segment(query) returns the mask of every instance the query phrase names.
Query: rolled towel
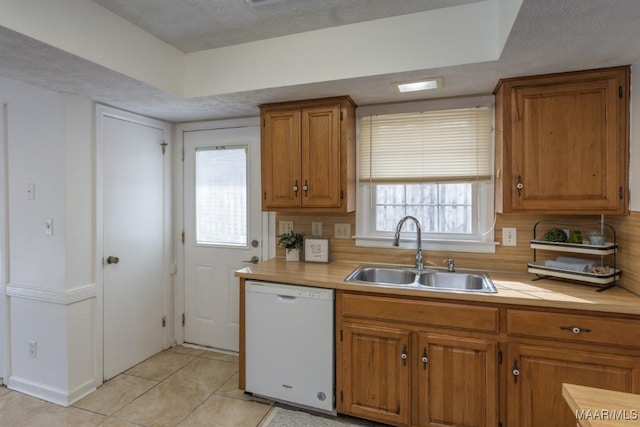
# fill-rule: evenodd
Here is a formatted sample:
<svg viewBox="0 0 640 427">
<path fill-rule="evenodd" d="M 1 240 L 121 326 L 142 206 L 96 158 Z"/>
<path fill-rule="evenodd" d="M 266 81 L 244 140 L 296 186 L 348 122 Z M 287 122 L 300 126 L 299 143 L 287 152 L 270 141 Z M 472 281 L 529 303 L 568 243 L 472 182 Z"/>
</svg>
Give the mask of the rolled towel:
<svg viewBox="0 0 640 427">
<path fill-rule="evenodd" d="M 594 264 L 592 264 L 589 262 L 578 263 L 576 262 L 565 262 L 554 260 L 545 260 L 545 266 L 547 267 L 559 269 L 564 270 L 580 272 L 591 272 Z"/>
<path fill-rule="evenodd" d="M 558 256 L 555 261 L 561 262 L 565 262 L 578 264 L 582 265 L 587 264 L 587 268 L 583 271 L 591 272 L 592 270 L 597 264 L 595 261 L 590 260 L 586 259 L 576 258 L 564 256 Z"/>
</svg>

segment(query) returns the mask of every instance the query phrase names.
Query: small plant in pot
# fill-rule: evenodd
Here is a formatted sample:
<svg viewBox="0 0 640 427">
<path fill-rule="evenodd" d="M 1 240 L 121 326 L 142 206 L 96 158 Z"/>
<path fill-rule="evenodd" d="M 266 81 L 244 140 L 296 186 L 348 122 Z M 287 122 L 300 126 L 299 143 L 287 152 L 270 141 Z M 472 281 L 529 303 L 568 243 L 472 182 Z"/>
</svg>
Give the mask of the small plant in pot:
<svg viewBox="0 0 640 427">
<path fill-rule="evenodd" d="M 300 255 L 300 251 L 303 246 L 304 235 L 301 233 L 296 233 L 290 230 L 290 232 L 281 234 L 277 236 L 278 240 L 278 245 L 284 247 L 286 251 L 286 261 L 299 261 Z"/>
</svg>

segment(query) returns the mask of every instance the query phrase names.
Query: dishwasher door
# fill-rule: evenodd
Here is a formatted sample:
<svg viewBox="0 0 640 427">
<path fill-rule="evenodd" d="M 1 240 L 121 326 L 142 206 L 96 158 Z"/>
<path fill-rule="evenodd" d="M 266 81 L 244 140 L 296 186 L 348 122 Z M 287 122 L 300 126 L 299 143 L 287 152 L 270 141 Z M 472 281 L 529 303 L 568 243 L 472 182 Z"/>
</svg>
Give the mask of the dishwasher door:
<svg viewBox="0 0 640 427">
<path fill-rule="evenodd" d="M 334 359 L 334 291 L 330 289 L 311 288 L 264 282 L 246 281 L 245 308 L 246 391 L 276 400 L 335 414 L 334 390 L 335 386 Z"/>
</svg>

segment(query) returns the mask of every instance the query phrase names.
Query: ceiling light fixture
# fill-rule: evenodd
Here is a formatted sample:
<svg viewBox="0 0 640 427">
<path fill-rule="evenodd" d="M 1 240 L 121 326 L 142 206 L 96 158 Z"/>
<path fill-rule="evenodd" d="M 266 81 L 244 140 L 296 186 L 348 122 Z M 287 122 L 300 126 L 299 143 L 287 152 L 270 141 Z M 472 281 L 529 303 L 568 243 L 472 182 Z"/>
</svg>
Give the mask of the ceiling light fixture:
<svg viewBox="0 0 640 427">
<path fill-rule="evenodd" d="M 425 80 L 413 82 L 399 83 L 394 84 L 394 86 L 398 92 L 402 93 L 409 92 L 427 90 L 438 89 L 443 87 L 443 79 L 440 77 Z"/>
<path fill-rule="evenodd" d="M 268 5 L 285 1 L 287 0 L 246 0 L 246 1 L 249 5 L 254 7 Z"/>
</svg>

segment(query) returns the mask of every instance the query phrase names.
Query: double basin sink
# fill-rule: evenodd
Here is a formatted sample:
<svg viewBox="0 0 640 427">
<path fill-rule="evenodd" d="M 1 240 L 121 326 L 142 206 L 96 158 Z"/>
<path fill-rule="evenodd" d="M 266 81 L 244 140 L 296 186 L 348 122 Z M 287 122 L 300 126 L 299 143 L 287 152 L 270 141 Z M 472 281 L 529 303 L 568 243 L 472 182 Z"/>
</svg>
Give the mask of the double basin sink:
<svg viewBox="0 0 640 427">
<path fill-rule="evenodd" d="M 396 286 L 406 288 L 439 291 L 450 291 L 482 293 L 497 293 L 495 286 L 487 273 L 473 270 L 458 269 L 454 272 L 428 268 L 423 270 L 398 266 L 383 266 L 361 265 L 346 277 L 345 281 L 374 285 L 389 286 Z"/>
</svg>

